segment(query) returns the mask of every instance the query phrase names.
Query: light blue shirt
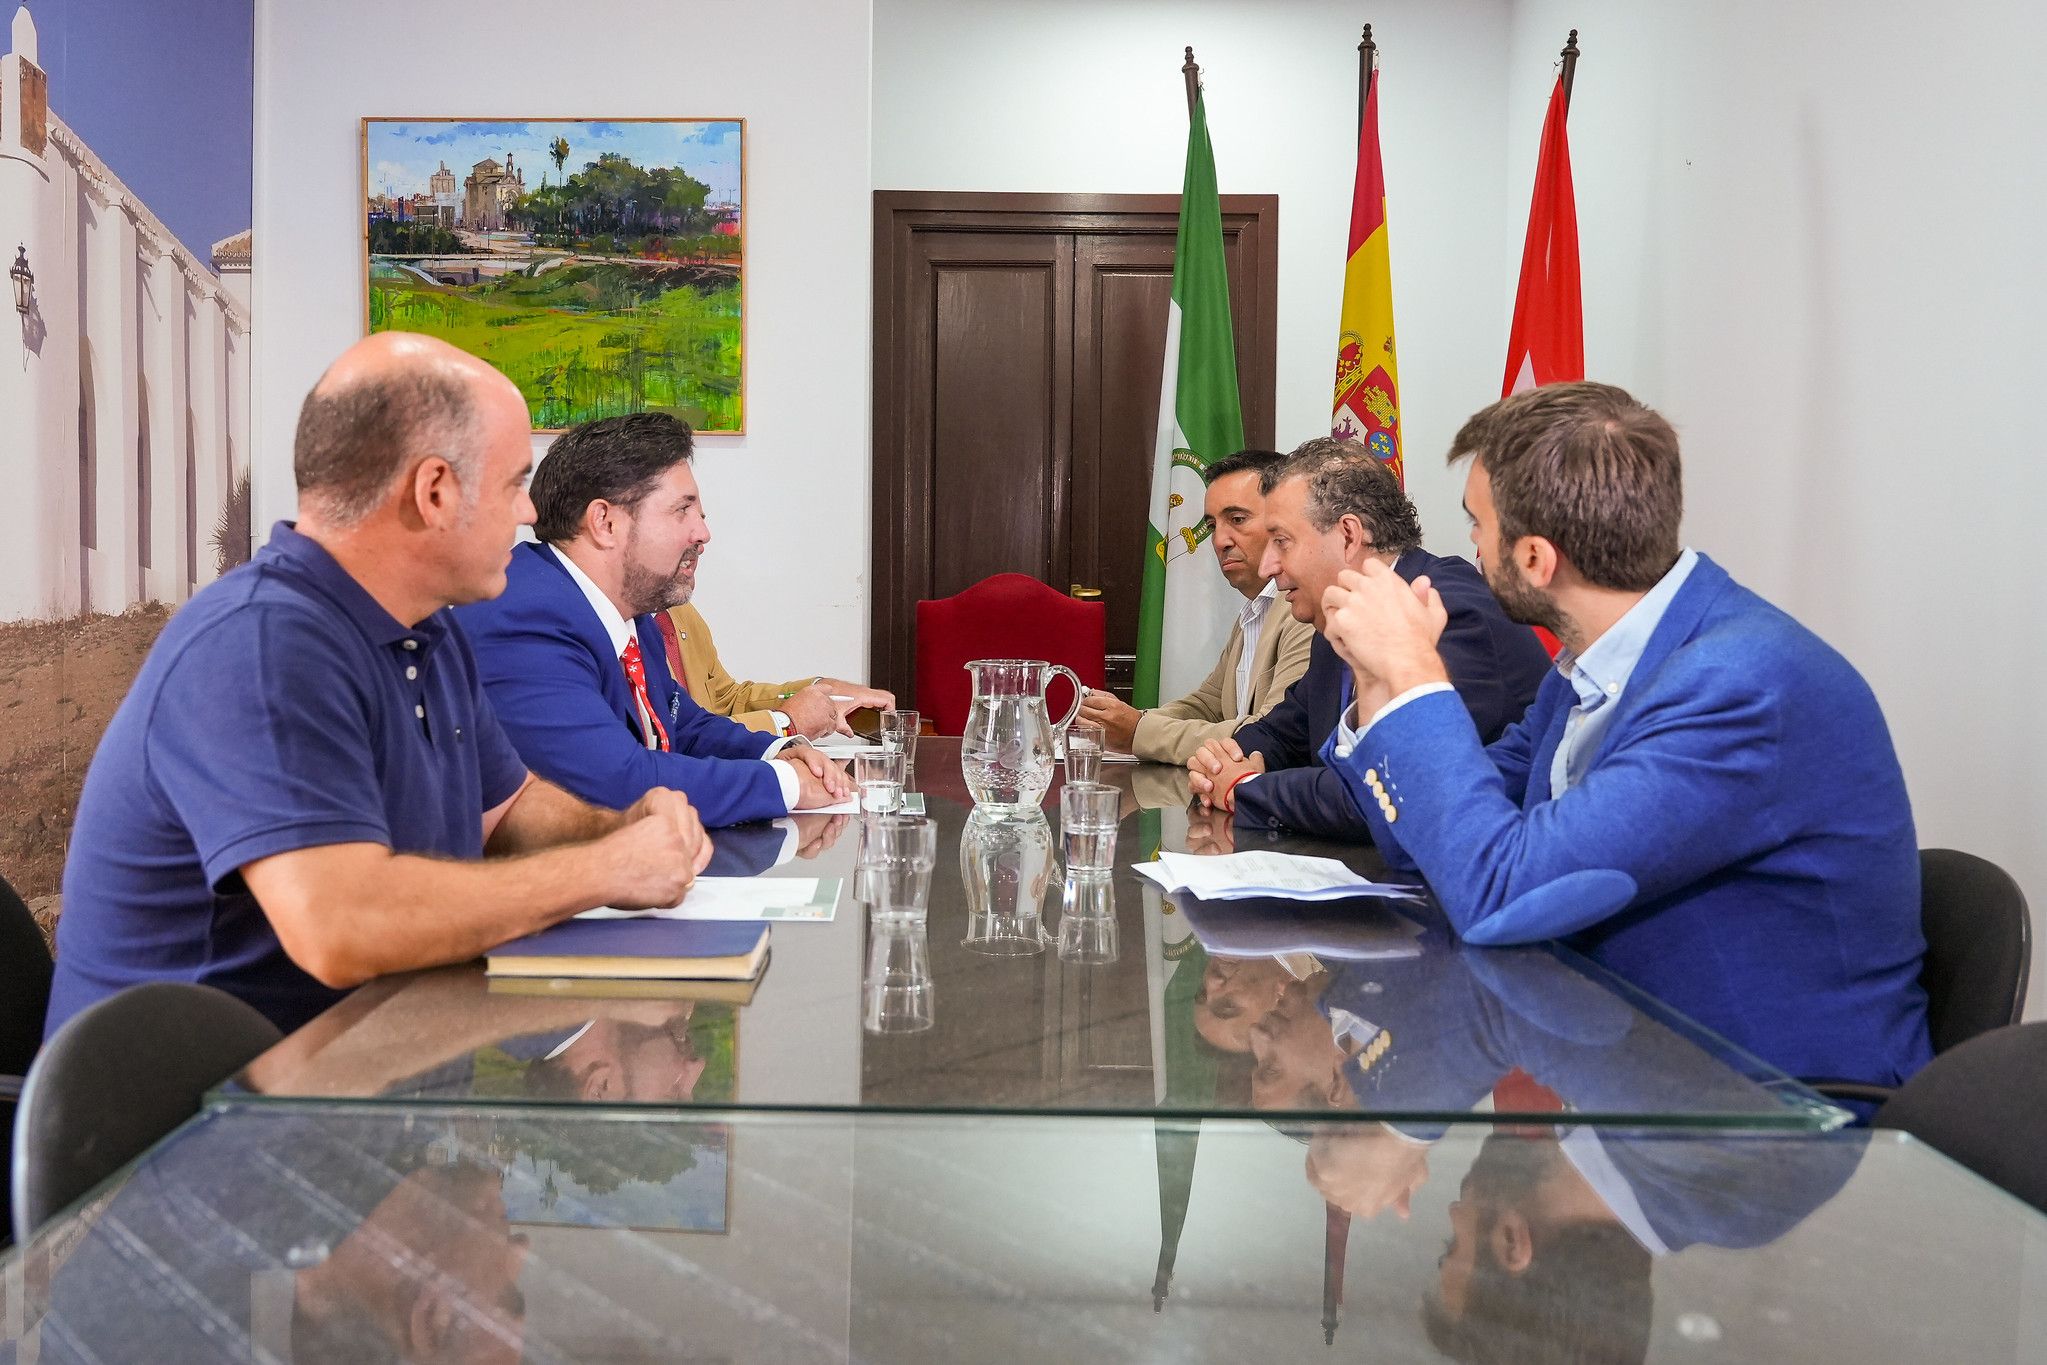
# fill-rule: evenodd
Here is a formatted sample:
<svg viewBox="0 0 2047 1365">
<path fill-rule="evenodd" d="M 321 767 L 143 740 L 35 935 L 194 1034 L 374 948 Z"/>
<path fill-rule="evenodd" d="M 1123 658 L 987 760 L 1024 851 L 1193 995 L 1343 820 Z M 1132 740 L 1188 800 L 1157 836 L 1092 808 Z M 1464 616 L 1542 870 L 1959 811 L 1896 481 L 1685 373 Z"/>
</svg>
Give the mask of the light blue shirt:
<svg viewBox="0 0 2047 1365">
<path fill-rule="evenodd" d="M 1572 685 L 1579 700 L 1567 717 L 1564 733 L 1553 758 L 1551 770 L 1551 799 L 1559 798 L 1580 780 L 1618 710 L 1616 705 L 1654 632 L 1673 599 L 1698 562 L 1697 552 L 1687 547 L 1673 566 L 1642 598 L 1580 655 L 1574 656 L 1567 650 L 1559 654 L 1554 664 Z"/>
<path fill-rule="evenodd" d="M 1687 547 L 1669 571 L 1580 657 L 1560 652 L 1554 665 L 1570 681 L 1580 700 L 1567 718 L 1565 733 L 1554 756 L 1551 774 L 1551 799 L 1562 796 L 1581 776 L 1617 711 L 1615 706 L 1650 639 L 1675 596 L 1698 562 L 1697 552 Z M 1347 759 L 1362 735 L 1377 722 L 1409 702 L 1429 693 L 1454 690 L 1451 683 L 1441 682 L 1417 686 L 1389 701 L 1359 726 L 1355 706 L 1347 706 L 1338 718 L 1336 756 Z"/>
</svg>

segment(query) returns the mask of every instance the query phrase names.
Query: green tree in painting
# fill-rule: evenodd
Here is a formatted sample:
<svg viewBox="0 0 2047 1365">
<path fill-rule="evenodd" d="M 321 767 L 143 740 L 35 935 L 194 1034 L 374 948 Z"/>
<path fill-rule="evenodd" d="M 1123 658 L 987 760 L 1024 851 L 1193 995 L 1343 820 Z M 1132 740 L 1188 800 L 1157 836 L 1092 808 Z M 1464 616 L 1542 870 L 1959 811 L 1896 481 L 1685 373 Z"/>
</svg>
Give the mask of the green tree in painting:
<svg viewBox="0 0 2047 1365">
<path fill-rule="evenodd" d="M 709 233 L 716 225 L 716 217 L 706 210 L 710 187 L 680 168 L 660 167 L 648 171 L 621 154 L 605 153 L 560 183 L 527 194 L 507 212 L 510 218 L 528 228 L 569 223 L 583 240 L 603 236 L 622 238 L 657 234 L 687 236 Z M 558 139 L 557 148 L 566 159 L 566 144 Z"/>
<path fill-rule="evenodd" d="M 558 136 L 549 146 L 549 154 L 557 168 L 558 176 L 564 172 L 565 163 L 570 151 L 570 146 L 565 138 Z"/>
</svg>

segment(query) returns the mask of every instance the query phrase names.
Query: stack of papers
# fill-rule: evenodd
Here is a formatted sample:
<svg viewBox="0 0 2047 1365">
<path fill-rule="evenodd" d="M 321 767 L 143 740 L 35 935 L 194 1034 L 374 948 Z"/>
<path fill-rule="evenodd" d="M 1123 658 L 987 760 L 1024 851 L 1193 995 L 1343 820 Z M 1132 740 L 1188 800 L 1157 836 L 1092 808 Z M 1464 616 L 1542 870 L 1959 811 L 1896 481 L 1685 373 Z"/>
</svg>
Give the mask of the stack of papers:
<svg viewBox="0 0 2047 1365">
<path fill-rule="evenodd" d="M 833 920 L 841 889 L 841 878 L 732 877 L 699 876 L 679 904 L 659 909 L 628 910 L 602 907 L 583 912 L 575 918 L 587 920 L 643 918 L 690 920 L 758 920 L 823 922 Z"/>
<path fill-rule="evenodd" d="M 811 742 L 812 746 L 825 755 L 835 760 L 846 760 L 858 754 L 883 752 L 885 746 L 858 736 L 850 736 L 833 734 Z"/>
<path fill-rule="evenodd" d="M 1249 851 L 1220 856 L 1200 856 L 1162 851 L 1157 862 L 1134 865 L 1135 869 L 1170 892 L 1184 891 L 1204 900 L 1250 899 L 1271 897 L 1300 900 L 1328 900 L 1372 896 L 1418 901 L 1424 898 L 1420 886 L 1375 882 L 1360 876 L 1336 859 L 1263 851 Z"/>
</svg>

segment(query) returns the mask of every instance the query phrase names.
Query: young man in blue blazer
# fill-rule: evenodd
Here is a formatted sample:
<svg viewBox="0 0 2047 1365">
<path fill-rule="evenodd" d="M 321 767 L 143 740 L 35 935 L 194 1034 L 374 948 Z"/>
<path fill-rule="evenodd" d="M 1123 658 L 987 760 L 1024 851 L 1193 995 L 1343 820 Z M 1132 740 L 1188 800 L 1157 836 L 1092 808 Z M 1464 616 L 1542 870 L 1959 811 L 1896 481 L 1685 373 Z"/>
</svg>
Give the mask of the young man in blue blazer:
<svg viewBox="0 0 2047 1365">
<path fill-rule="evenodd" d="M 1677 437 L 1665 419 L 1613 386 L 1576 382 L 1526 391 L 1479 412 L 1459 433 L 1449 457 L 1471 460 L 1464 496 L 1476 546 L 1497 598 L 1518 619 L 1551 628 L 1565 648 L 1524 719 L 1487 748 L 1453 695 L 1438 643 L 1448 613 L 1435 586 L 1368 563 L 1325 594 L 1328 638 L 1352 669 L 1357 701 L 1324 752 L 1365 814 L 1381 852 L 1422 872 L 1457 932 L 1472 943 L 1501 944 L 1560 938 L 1678 1010 L 1794 1075 L 1896 1085 L 1928 1060 L 1917 846 L 1902 773 L 1875 696 L 1850 664 L 1805 628 L 1680 542 L 1681 470 Z"/>
<path fill-rule="evenodd" d="M 1210 741 L 1188 761 L 1191 787 L 1208 804 L 1233 813 L 1237 826 L 1364 842 L 1370 831 L 1339 776 L 1322 762 L 1320 750 L 1350 700 L 1351 674 L 1322 634 L 1322 595 L 1343 569 L 1374 560 L 1405 580 L 1426 576 L 1437 585 L 1450 615 L 1440 649 L 1454 686 L 1483 738 L 1490 741 L 1524 713 L 1549 669 L 1549 658 L 1531 630 L 1508 619 L 1476 568 L 1461 559 L 1435 556 L 1423 550 L 1416 511 L 1392 472 L 1358 443 L 1320 437 L 1298 446 L 1285 463 L 1264 471 L 1267 542 L 1261 572 L 1272 578 L 1295 618 L 1316 628 L 1308 669 L 1272 711 L 1226 738 Z"/>
<path fill-rule="evenodd" d="M 515 547 L 504 594 L 457 610 L 492 705 L 517 750 L 534 770 L 592 803 L 623 809 L 656 787 L 683 791 L 712 828 L 835 804 L 851 791 L 843 770 L 799 739 L 778 739 L 704 710 L 672 676 L 655 614 L 690 598 L 700 555 L 710 536 L 690 462 L 693 441 L 688 426 L 669 415 L 646 413 L 588 423 L 559 437 L 534 472 L 531 487 L 537 541 Z"/>
</svg>

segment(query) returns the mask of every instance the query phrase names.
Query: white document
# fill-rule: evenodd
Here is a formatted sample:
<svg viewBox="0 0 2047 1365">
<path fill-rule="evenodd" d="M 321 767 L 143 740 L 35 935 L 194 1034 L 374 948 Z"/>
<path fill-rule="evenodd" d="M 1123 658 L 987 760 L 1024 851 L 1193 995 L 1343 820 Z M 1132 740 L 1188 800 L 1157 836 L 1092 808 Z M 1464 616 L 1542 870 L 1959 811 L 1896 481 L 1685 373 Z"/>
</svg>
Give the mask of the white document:
<svg viewBox="0 0 2047 1365">
<path fill-rule="evenodd" d="M 1135 869 L 1170 891 L 1184 890 L 1204 900 L 1276 897 L 1306 900 L 1324 900 L 1363 896 L 1378 896 L 1414 900 L 1422 899 L 1419 887 L 1375 882 L 1360 876 L 1336 859 L 1263 851 L 1248 851 L 1220 856 L 1201 856 L 1162 851 L 1156 863 L 1138 864 Z"/>
<path fill-rule="evenodd" d="M 811 746 L 828 757 L 837 760 L 845 760 L 859 754 L 883 752 L 885 746 L 862 739 L 856 736 L 831 735 L 812 741 Z"/>
<path fill-rule="evenodd" d="M 677 905 L 660 909 L 632 910 L 602 907 L 583 912 L 576 918 L 603 919 L 648 917 L 695 920 L 827 922 L 834 919 L 841 888 L 841 878 L 732 877 L 700 876 Z"/>
</svg>

